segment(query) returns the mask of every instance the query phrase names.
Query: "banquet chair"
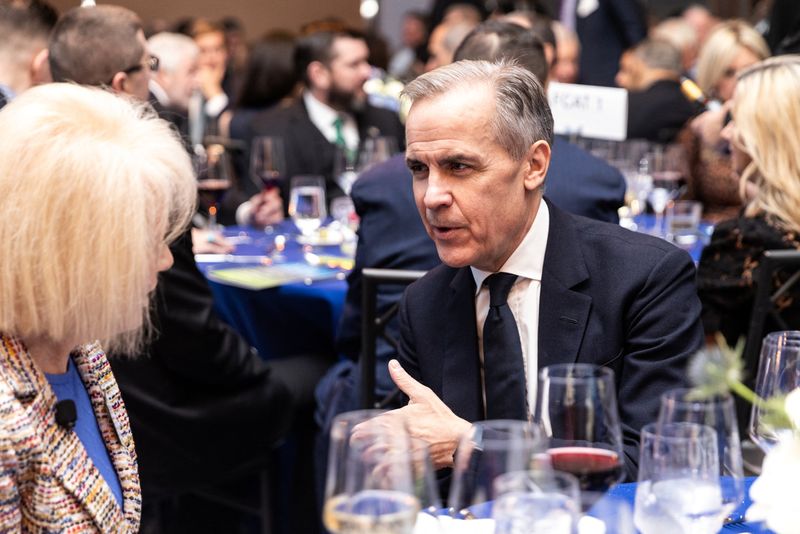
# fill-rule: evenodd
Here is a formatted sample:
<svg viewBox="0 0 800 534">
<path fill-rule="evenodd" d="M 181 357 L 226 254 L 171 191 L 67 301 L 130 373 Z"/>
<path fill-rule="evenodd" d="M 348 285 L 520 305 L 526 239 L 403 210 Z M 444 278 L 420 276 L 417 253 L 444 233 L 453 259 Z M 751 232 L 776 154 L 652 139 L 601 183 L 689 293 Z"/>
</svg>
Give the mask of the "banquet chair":
<svg viewBox="0 0 800 534">
<path fill-rule="evenodd" d="M 378 288 L 382 285 L 408 285 L 424 275 L 426 271 L 365 268 L 362 271 L 362 328 L 361 353 L 359 362 L 360 377 L 359 405 L 362 409 L 381 408 L 385 403 L 375 401 L 375 383 L 376 349 L 377 341 L 379 337 L 387 341 L 395 350 L 399 350 L 399 342 L 385 329 L 399 311 L 399 301 L 394 303 L 382 314 L 378 315 L 377 304 Z M 396 395 L 392 393 L 388 398 L 392 398 Z"/>
<path fill-rule="evenodd" d="M 773 330 L 782 330 L 797 329 L 799 325 L 789 325 L 781 315 L 781 310 L 779 306 L 780 299 L 790 291 L 800 279 L 800 250 L 767 250 L 763 255 L 758 269 L 753 307 L 743 354 L 743 358 L 747 369 L 756 369 L 762 341 L 766 333 L 764 329 L 768 319 L 772 319 L 772 323 L 778 327 Z M 782 272 L 789 277 L 778 289 L 773 291 L 773 280 L 775 275 Z"/>
</svg>

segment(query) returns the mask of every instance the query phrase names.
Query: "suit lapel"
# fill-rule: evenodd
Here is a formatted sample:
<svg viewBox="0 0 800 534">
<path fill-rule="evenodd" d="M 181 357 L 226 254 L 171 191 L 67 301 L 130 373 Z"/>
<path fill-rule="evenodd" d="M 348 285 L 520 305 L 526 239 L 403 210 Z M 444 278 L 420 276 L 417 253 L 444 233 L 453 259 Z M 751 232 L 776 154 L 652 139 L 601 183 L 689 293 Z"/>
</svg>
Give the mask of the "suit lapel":
<svg viewBox="0 0 800 534">
<path fill-rule="evenodd" d="M 577 361 L 592 304 L 592 298 L 580 292 L 576 287 L 590 278 L 579 244 L 580 238 L 571 216 L 560 210 L 547 201 L 550 212 L 550 224 L 541 285 L 540 302 L 538 346 L 538 368 L 557 363 L 571 363 Z"/>
<path fill-rule="evenodd" d="M 475 283 L 469 268 L 463 268 L 458 270 L 451 283 L 449 298 L 442 312 L 446 328 L 444 339 L 445 343 L 442 373 L 442 399 L 459 416 L 469 421 L 483 420 L 484 416 L 480 367 L 475 320 Z"/>
</svg>

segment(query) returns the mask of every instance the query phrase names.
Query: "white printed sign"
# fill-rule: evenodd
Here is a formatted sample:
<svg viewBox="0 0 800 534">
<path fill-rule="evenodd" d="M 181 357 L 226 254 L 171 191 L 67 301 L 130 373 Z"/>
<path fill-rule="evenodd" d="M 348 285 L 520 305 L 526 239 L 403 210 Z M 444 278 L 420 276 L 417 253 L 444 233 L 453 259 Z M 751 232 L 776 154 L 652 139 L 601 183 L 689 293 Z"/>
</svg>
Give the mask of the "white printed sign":
<svg viewBox="0 0 800 534">
<path fill-rule="evenodd" d="M 552 82 L 548 85 L 548 98 L 555 122 L 555 133 L 565 135 L 577 135 L 588 138 L 622 141 L 626 139 L 627 129 L 628 96 L 625 89 Z"/>
</svg>

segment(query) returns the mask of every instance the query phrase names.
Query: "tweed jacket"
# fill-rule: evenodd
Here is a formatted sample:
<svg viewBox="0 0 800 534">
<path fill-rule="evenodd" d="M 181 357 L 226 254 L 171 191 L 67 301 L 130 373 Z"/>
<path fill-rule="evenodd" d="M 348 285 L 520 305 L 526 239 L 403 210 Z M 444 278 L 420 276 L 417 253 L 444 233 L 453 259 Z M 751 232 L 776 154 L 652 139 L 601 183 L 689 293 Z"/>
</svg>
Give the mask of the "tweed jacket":
<svg viewBox="0 0 800 534">
<path fill-rule="evenodd" d="M 35 365 L 23 343 L 16 337 L 0 334 L 0 532 L 45 533 L 77 533 L 90 532 L 113 533 L 133 533 L 138 530 L 141 510 L 141 501 L 135 449 L 127 415 L 119 390 L 105 355 L 97 343 L 82 346 L 73 353 L 74 362 L 88 393 L 104 441 L 120 481 L 123 497 L 123 507 L 121 511 L 111 491 L 74 432 L 58 426 L 55 420 L 56 397 L 42 371 Z"/>
</svg>

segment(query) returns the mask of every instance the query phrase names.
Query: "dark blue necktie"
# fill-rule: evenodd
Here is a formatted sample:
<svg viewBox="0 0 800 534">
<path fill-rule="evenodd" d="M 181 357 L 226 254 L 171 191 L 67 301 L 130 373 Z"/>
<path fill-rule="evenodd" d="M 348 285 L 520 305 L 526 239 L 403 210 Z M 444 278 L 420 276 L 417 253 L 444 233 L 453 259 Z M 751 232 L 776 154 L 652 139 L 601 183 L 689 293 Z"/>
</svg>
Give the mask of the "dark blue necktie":
<svg viewBox="0 0 800 534">
<path fill-rule="evenodd" d="M 515 318 L 507 303 L 508 294 L 518 276 L 507 273 L 496 273 L 489 276 L 484 282 L 490 289 L 490 304 L 483 330 L 484 364 L 484 377 L 486 396 L 486 407 L 487 419 L 528 419 L 526 399 L 525 373 L 521 345 Z"/>
</svg>

